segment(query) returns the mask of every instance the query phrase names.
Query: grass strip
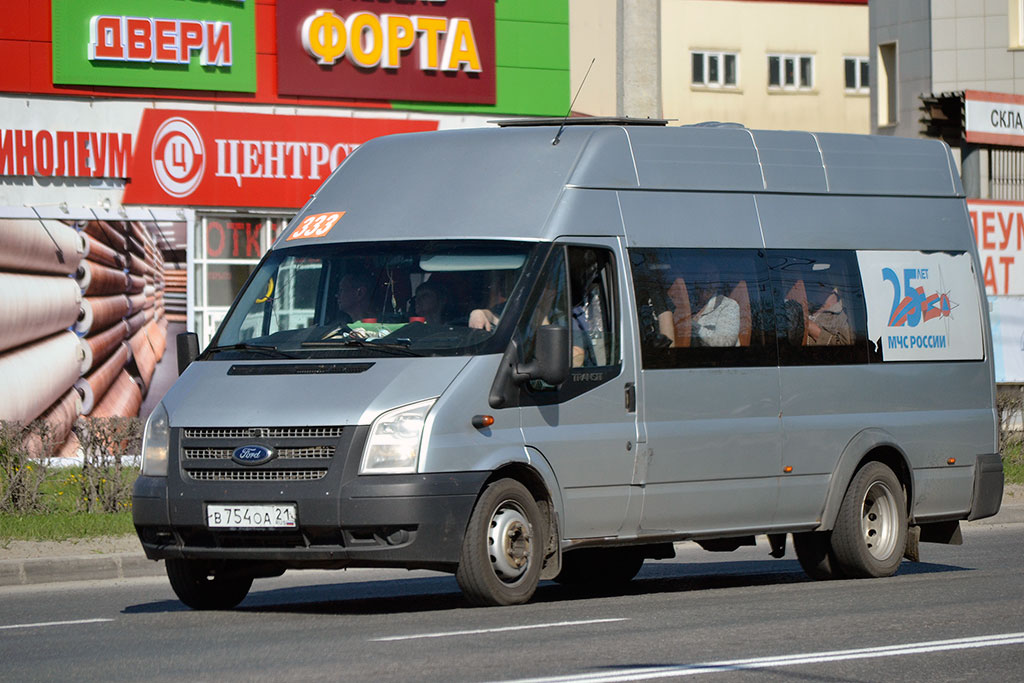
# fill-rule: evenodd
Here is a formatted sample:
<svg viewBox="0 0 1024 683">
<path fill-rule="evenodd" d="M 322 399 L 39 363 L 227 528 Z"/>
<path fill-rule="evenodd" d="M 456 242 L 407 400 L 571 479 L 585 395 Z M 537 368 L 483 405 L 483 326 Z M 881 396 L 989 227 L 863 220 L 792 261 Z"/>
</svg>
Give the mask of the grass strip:
<svg viewBox="0 0 1024 683">
<path fill-rule="evenodd" d="M 0 542 L 14 540 L 37 541 L 58 541 L 109 536 L 119 536 L 135 534 L 130 509 L 121 512 L 111 513 L 73 513 L 65 512 L 22 514 L 0 514 Z"/>
</svg>

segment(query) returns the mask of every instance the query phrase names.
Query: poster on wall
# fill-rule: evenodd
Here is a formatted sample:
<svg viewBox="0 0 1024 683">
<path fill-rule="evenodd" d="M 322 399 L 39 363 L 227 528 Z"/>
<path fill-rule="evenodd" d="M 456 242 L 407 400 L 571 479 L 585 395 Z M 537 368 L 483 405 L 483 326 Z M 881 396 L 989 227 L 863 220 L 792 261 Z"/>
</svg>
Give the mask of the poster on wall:
<svg viewBox="0 0 1024 683">
<path fill-rule="evenodd" d="M 967 203 L 975 239 L 979 252 L 986 292 L 990 295 L 1024 295 L 1024 202 L 1000 201 L 969 199 Z"/>
<path fill-rule="evenodd" d="M 288 95 L 484 104 L 494 104 L 496 95 L 495 32 L 495 2 L 491 0 L 447 0 L 443 2 L 396 3 L 385 0 L 291 0 L 277 4 L 276 21 L 278 41 L 278 93 Z"/>
<path fill-rule="evenodd" d="M 982 322 L 978 291 L 971 255 L 967 253 L 931 253 L 908 251 L 857 251 L 867 308 L 869 340 L 880 346 L 883 361 L 929 361 L 980 360 L 984 358 Z"/>
<path fill-rule="evenodd" d="M 990 317 L 994 351 L 993 357 L 995 369 L 995 378 L 997 382 L 1024 383 L 1024 297 L 989 297 Z"/>
</svg>

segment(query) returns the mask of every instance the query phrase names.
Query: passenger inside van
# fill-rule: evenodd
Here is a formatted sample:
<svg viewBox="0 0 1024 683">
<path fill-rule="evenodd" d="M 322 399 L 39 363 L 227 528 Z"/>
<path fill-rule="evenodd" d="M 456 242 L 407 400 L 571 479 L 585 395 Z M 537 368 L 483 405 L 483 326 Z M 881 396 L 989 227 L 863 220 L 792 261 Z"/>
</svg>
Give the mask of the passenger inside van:
<svg viewBox="0 0 1024 683">
<path fill-rule="evenodd" d="M 695 308 L 699 308 L 699 312 L 693 317 L 691 336 L 691 342 L 693 346 L 724 347 L 739 346 L 740 320 L 740 307 L 737 301 L 723 293 L 727 289 L 717 270 L 708 265 L 695 281 L 697 301 Z"/>
<path fill-rule="evenodd" d="M 424 282 L 417 287 L 413 301 L 413 308 L 411 315 L 424 318 L 424 322 L 428 324 L 442 324 L 450 320 L 449 301 L 448 293 L 444 287 L 432 279 Z"/>
<path fill-rule="evenodd" d="M 372 275 L 365 271 L 358 270 L 349 272 L 340 278 L 336 295 L 339 314 L 338 321 L 345 324 L 372 316 L 371 291 L 373 287 L 374 279 Z"/>
<path fill-rule="evenodd" d="M 854 343 L 851 323 L 837 289 L 825 290 L 826 295 L 823 301 L 813 314 L 808 317 L 807 326 L 807 344 L 819 346 L 842 345 L 850 345 Z"/>
</svg>

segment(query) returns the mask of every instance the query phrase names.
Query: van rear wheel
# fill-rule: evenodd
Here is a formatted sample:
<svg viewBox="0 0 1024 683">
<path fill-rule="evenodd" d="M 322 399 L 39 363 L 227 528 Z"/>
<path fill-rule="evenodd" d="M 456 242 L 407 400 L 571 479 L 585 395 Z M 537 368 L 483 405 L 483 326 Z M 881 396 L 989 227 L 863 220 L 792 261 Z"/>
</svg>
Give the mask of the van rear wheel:
<svg viewBox="0 0 1024 683">
<path fill-rule="evenodd" d="M 199 610 L 226 610 L 237 606 L 247 595 L 253 582 L 253 577 L 232 572 L 229 562 L 214 563 L 181 559 L 166 559 L 165 568 L 172 588 L 179 599 L 188 607 Z"/>
<path fill-rule="evenodd" d="M 523 485 L 513 479 L 501 479 L 490 484 L 484 489 L 471 515 L 464 539 L 456 578 L 467 599 L 473 604 L 484 606 L 520 604 L 529 600 L 536 590 L 542 566 L 546 532 L 543 516 L 536 501 Z"/>
<path fill-rule="evenodd" d="M 828 580 L 842 578 L 842 575 L 831 552 L 831 532 L 806 532 L 793 534 L 793 544 L 800 565 L 809 578 L 816 580 Z"/>
<path fill-rule="evenodd" d="M 905 494 L 901 483 L 892 470 L 881 462 L 869 462 L 859 470 L 851 482 L 839 510 L 831 540 L 832 556 L 842 573 L 852 578 L 882 577 L 894 575 L 905 551 L 908 530 Z"/>
</svg>

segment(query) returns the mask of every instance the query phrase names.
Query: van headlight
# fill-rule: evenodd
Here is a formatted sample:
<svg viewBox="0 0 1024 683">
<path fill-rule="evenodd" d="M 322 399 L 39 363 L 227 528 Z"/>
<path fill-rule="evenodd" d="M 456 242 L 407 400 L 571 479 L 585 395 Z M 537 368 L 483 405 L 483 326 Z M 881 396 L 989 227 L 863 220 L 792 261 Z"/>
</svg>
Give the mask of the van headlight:
<svg viewBox="0 0 1024 683">
<path fill-rule="evenodd" d="M 435 398 L 394 409 L 383 413 L 373 422 L 360 464 L 359 474 L 383 474 L 416 473 L 422 437 L 427 414 L 436 401 Z"/>
<path fill-rule="evenodd" d="M 144 430 L 142 476 L 167 476 L 169 442 L 170 438 L 168 415 L 161 401 L 156 407 L 148 418 Z"/>
</svg>

